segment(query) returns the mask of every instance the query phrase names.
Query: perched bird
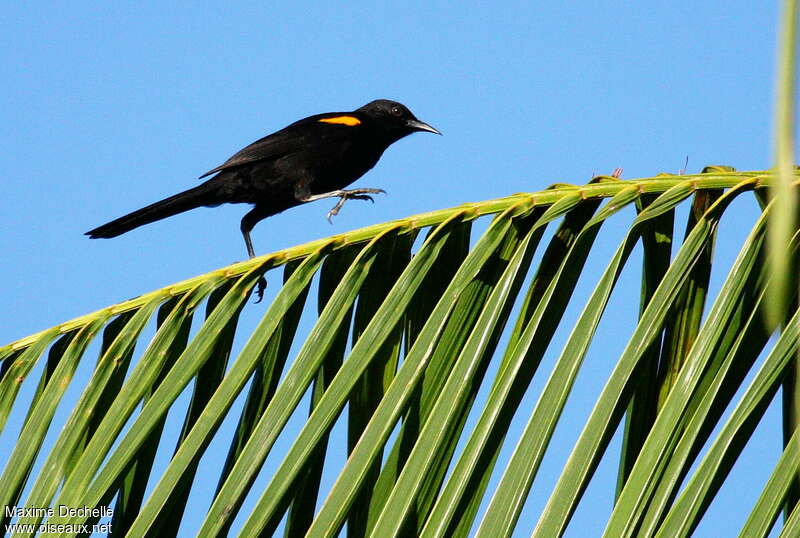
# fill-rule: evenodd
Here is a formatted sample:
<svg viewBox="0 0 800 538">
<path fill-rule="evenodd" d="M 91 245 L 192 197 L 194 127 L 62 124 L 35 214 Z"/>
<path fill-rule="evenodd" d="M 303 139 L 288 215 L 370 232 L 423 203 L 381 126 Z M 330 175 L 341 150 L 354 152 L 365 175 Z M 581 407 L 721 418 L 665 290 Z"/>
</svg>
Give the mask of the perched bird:
<svg viewBox="0 0 800 538">
<path fill-rule="evenodd" d="M 390 145 L 413 132 L 422 131 L 441 134 L 438 130 L 419 120 L 401 103 L 388 100 L 375 100 L 353 111 L 318 114 L 298 121 L 245 147 L 221 165 L 199 177 L 215 175 L 200 185 L 123 216 L 86 233 L 90 238 L 112 238 L 143 225 L 201 206 L 215 206 L 225 203 L 247 203 L 255 205 L 241 220 L 241 230 L 250 258 L 255 256 L 250 235 L 251 230 L 261 220 L 295 206 L 320 199 L 339 197 L 338 203 L 328 212 L 328 219 L 337 214 L 347 199 L 372 200 L 370 194 L 385 192 L 375 188 L 344 189 L 372 168 Z"/>
</svg>

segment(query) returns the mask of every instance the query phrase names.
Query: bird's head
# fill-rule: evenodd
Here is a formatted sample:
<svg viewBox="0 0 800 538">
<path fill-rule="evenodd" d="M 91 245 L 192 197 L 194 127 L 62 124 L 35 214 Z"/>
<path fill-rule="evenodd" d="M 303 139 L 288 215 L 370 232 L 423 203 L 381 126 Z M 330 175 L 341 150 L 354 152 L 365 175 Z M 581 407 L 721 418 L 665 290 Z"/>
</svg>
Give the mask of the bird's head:
<svg viewBox="0 0 800 538">
<path fill-rule="evenodd" d="M 394 140 L 397 140 L 414 132 L 423 131 L 441 135 L 441 132 L 428 124 L 417 119 L 413 113 L 404 105 L 395 101 L 380 99 L 368 103 L 355 111 L 368 120 L 372 127 L 381 131 Z"/>
</svg>

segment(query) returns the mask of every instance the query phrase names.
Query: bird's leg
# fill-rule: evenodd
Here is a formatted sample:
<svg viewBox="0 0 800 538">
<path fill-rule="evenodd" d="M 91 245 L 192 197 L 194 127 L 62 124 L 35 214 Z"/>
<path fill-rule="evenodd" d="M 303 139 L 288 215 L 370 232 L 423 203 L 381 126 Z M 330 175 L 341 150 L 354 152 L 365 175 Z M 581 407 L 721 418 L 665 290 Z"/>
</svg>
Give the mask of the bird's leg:
<svg viewBox="0 0 800 538">
<path fill-rule="evenodd" d="M 249 258 L 254 258 L 255 256 L 254 250 L 251 239 L 249 231 L 242 231 L 247 250 Z"/>
<path fill-rule="evenodd" d="M 370 194 L 385 194 L 386 190 L 374 188 L 357 188 L 359 189 L 341 190 L 336 190 L 325 193 L 315 195 L 311 195 L 307 190 L 299 190 L 297 193 L 297 199 L 302 202 L 310 202 L 326 198 L 338 197 L 340 199 L 333 208 L 326 215 L 330 223 L 333 216 L 337 215 L 344 204 L 348 199 L 367 200 L 374 202 L 374 200 Z"/>
<path fill-rule="evenodd" d="M 241 222 L 240 227 L 246 246 L 248 253 L 250 259 L 254 258 L 255 254 L 250 235 L 250 232 L 257 223 L 268 215 L 261 209 L 256 206 L 245 215 Z M 260 302 L 263 298 L 267 283 L 265 278 L 262 275 L 257 282 L 256 291 L 257 299 L 256 303 Z"/>
<path fill-rule="evenodd" d="M 240 225 L 240 229 L 244 239 L 246 246 L 249 258 L 255 257 L 255 254 L 250 235 L 251 231 L 257 223 L 266 217 L 265 211 L 258 207 L 255 207 L 247 213 L 242 219 Z"/>
</svg>

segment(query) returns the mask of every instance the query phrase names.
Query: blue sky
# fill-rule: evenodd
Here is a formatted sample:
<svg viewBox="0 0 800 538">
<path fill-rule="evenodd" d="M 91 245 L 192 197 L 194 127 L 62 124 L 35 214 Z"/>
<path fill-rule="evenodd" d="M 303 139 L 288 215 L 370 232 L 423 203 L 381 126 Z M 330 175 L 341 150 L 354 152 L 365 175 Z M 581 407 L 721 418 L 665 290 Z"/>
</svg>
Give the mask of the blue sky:
<svg viewBox="0 0 800 538">
<path fill-rule="evenodd" d="M 687 155 L 689 172 L 710 164 L 727 164 L 743 170 L 769 167 L 777 5 L 746 1 L 720 2 L 576 2 L 459 3 L 444 2 L 376 3 L 166 5 L 162 3 L 8 3 L 0 14 L 4 30 L 0 36 L 0 155 L 4 203 L 0 216 L 0 242 L 3 309 L 0 342 L 4 343 L 130 297 L 228 264 L 246 256 L 238 224 L 247 207 L 238 205 L 196 210 L 137 230 L 113 240 L 88 240 L 83 232 L 134 209 L 195 185 L 197 176 L 219 164 L 244 145 L 305 115 L 352 109 L 376 98 L 395 98 L 445 134 L 442 138 L 419 133 L 392 146 L 376 168 L 355 185 L 386 189 L 374 204 L 349 202 L 331 225 L 323 218 L 332 201 L 315 202 L 264 221 L 252 233 L 257 253 L 265 253 L 366 225 L 439 208 L 545 188 L 553 182 L 579 183 L 622 166 L 624 179 L 680 170 Z M 586 273 L 597 276 L 630 216 L 609 223 Z M 741 235 L 721 238 L 720 255 L 730 260 L 740 245 Z M 638 294 L 632 271 L 633 290 L 620 298 L 621 318 L 636 317 L 628 299 Z M 570 526 L 569 533 L 594 532 L 591 513 L 579 513 L 587 521 Z M 763 481 L 763 470 L 744 471 L 743 483 Z M 610 369 L 613 353 L 598 353 L 599 370 Z M 776 457 L 775 430 L 764 437 L 765 449 Z M 744 204 L 740 214 L 752 221 L 753 206 Z M 591 406 L 592 391 L 575 406 Z M 522 518 L 520 536 L 531 530 Z"/>
</svg>

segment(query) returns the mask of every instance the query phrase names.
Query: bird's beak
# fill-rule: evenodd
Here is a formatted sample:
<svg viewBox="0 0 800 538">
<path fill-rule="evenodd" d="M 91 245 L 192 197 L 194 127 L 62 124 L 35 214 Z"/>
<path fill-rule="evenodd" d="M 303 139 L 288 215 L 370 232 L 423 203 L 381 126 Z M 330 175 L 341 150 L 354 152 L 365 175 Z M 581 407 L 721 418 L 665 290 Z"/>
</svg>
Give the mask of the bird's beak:
<svg viewBox="0 0 800 538">
<path fill-rule="evenodd" d="M 415 131 L 424 131 L 440 135 L 442 135 L 442 133 L 433 127 L 421 121 L 414 119 L 407 121 L 408 127 Z"/>
</svg>

